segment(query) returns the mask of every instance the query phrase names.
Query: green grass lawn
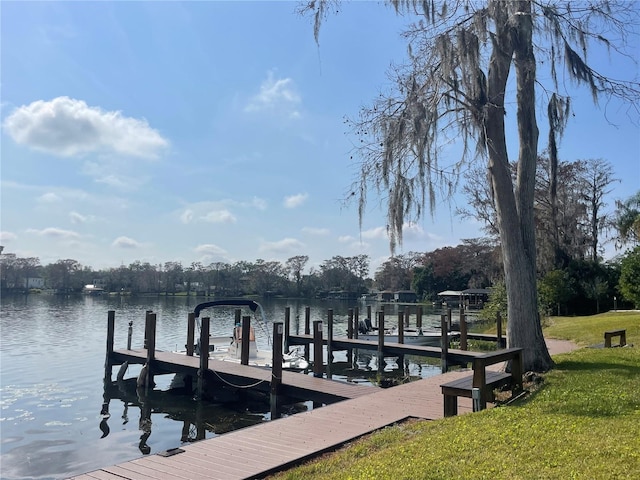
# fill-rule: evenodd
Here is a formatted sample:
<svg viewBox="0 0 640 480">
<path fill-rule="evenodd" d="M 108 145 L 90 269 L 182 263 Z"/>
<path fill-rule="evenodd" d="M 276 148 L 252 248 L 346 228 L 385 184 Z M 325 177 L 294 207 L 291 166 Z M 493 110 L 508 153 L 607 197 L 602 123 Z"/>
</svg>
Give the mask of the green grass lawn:
<svg viewBox="0 0 640 480">
<path fill-rule="evenodd" d="M 415 421 L 387 428 L 352 443 L 339 451 L 273 477 L 279 479 L 525 479 L 615 479 L 640 478 L 640 347 L 630 348 L 586 348 L 554 357 L 556 368 L 544 375 L 543 385 L 525 399 L 512 405 L 436 421 Z M 554 318 L 545 332 L 546 336 L 573 340 L 582 345 L 603 344 L 603 332 L 610 329 L 627 328 L 627 342 L 639 344 L 640 340 L 640 312 L 606 314 L 589 317 Z"/>
</svg>

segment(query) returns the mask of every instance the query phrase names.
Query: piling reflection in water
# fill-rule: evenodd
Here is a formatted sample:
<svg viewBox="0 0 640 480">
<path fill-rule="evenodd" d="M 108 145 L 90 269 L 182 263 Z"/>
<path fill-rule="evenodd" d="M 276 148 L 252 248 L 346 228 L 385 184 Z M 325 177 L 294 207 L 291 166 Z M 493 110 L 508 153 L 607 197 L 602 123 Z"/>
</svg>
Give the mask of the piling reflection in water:
<svg viewBox="0 0 640 480">
<path fill-rule="evenodd" d="M 137 387 L 135 378 L 104 383 L 104 393 L 100 416 L 99 429 L 102 433 L 101 439 L 106 437 L 112 432 L 109 423 L 114 423 L 113 411 L 122 405 L 122 425 L 129 423 L 130 407 L 139 409 L 138 428 L 140 432 L 138 448 L 142 454 L 146 455 L 152 452 L 150 441 L 153 426 L 152 415 L 159 415 L 182 423 L 180 438 L 176 438 L 176 442 L 186 443 L 206 439 L 209 432 L 209 438 L 234 430 L 266 421 L 268 417 L 268 404 L 261 405 L 257 402 L 231 402 L 223 404 L 212 403 L 205 400 L 198 400 L 180 390 L 152 390 L 146 391 L 144 387 Z M 233 407 L 238 407 L 234 412 Z"/>
</svg>

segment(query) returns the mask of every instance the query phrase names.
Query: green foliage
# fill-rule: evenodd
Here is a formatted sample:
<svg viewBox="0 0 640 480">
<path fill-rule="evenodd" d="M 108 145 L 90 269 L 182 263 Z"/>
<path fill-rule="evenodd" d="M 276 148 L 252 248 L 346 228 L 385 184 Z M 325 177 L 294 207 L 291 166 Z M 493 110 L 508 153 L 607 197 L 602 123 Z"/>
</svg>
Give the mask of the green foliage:
<svg viewBox="0 0 640 480">
<path fill-rule="evenodd" d="M 495 321 L 499 312 L 502 319 L 506 325 L 507 317 L 507 297 L 506 286 L 502 281 L 489 288 L 491 292 L 489 297 L 489 301 L 485 304 L 483 309 L 479 311 L 478 316 L 480 319 L 488 321 Z"/>
<path fill-rule="evenodd" d="M 624 297 L 626 299 L 634 303 L 636 308 L 640 308 L 640 246 L 627 253 L 621 263 L 621 273 L 619 283 L 620 291 Z"/>
<path fill-rule="evenodd" d="M 559 316 L 561 312 L 561 306 L 564 306 L 575 293 L 572 280 L 566 270 L 552 270 L 545 275 L 538 285 L 539 301 L 541 308 L 541 312 L 545 315 L 550 315 L 556 312 Z"/>
</svg>

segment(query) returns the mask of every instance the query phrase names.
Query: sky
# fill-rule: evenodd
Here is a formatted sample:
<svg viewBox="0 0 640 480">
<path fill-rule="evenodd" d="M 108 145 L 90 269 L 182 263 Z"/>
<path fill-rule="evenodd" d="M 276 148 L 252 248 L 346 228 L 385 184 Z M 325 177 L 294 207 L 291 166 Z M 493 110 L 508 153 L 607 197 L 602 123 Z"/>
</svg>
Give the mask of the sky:
<svg viewBox="0 0 640 480">
<path fill-rule="evenodd" d="M 389 86 L 388 67 L 406 57 L 406 45 L 400 36 L 405 21 L 380 2 L 345 3 L 339 14 L 326 19 L 316 44 L 311 19 L 295 14 L 297 2 L 1 2 L 1 31 L 1 194 L 0 241 L 6 253 L 39 258 L 43 265 L 70 258 L 98 270 L 142 261 L 156 265 L 175 260 L 183 264 L 266 260 L 284 261 L 296 255 L 309 255 L 308 269 L 336 256 L 369 255 L 372 273 L 390 254 L 383 203 L 371 197 L 360 229 L 357 205 L 342 202 L 359 170 L 351 157 L 355 140 L 344 123 Z M 608 200 L 610 210 L 616 199 L 627 199 L 640 188 L 640 129 L 628 117 L 626 106 L 614 103 L 595 108 L 587 91 L 581 90 L 574 97 L 574 114 L 560 146 L 561 160 L 601 158 L 610 162 L 618 179 Z M 455 209 L 465 204 L 460 194 L 449 201 L 439 201 L 435 214 L 407 224 L 400 253 L 429 251 L 483 235 L 481 223 L 456 217 Z M 638 65 L 627 61 L 606 66 L 614 76 L 638 79 Z M 546 144 L 541 130 L 541 151 Z"/>
</svg>

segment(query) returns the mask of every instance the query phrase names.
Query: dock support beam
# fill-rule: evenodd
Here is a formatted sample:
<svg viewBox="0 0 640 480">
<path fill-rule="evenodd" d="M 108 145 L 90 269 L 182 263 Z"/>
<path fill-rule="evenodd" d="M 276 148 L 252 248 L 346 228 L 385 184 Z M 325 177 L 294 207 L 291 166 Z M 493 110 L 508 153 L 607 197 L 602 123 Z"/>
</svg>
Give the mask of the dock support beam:
<svg viewBox="0 0 640 480">
<path fill-rule="evenodd" d="M 204 394 L 204 390 L 205 374 L 208 369 L 209 338 L 209 332 L 210 318 L 206 317 L 202 319 L 200 338 L 200 351 L 199 358 L 200 360 L 199 365 L 197 387 L 197 393 L 198 399 L 202 399 Z"/>
<path fill-rule="evenodd" d="M 115 317 L 115 310 L 109 310 L 108 313 L 107 338 L 106 343 L 105 372 L 104 381 L 110 383 L 112 378 L 112 360 L 114 348 Z"/>
<path fill-rule="evenodd" d="M 310 307 L 306 305 L 305 309 L 304 328 L 304 333 L 305 335 L 309 335 L 311 334 L 310 327 Z M 310 362 L 310 348 L 308 342 L 304 347 L 304 355 L 306 360 Z"/>
<path fill-rule="evenodd" d="M 241 345 L 241 365 L 248 365 L 249 358 L 250 336 L 250 328 L 251 316 L 242 316 Z"/>
<path fill-rule="evenodd" d="M 147 373 L 145 377 L 145 390 L 147 391 L 149 387 L 154 385 L 154 376 L 153 374 L 155 358 L 156 330 L 156 323 L 157 317 L 155 313 L 148 312 L 146 316 L 145 329 L 148 335 L 147 340 L 147 359 L 146 361 Z"/>
<path fill-rule="evenodd" d="M 272 373 L 270 385 L 270 406 L 271 418 L 272 420 L 280 417 L 280 400 L 279 396 L 281 383 L 282 383 L 283 331 L 283 324 L 279 322 L 273 324 L 273 335 L 272 368 Z"/>
<path fill-rule="evenodd" d="M 284 329 L 286 333 L 284 336 L 283 341 L 283 351 L 285 352 L 289 352 L 289 343 L 290 321 L 291 321 L 290 314 L 291 314 L 289 305 L 285 309 Z M 275 342 L 275 337 L 274 340 Z"/>
<path fill-rule="evenodd" d="M 467 331 L 466 315 L 464 312 L 463 308 L 461 308 L 460 319 L 460 349 L 465 351 L 468 350 Z"/>
<path fill-rule="evenodd" d="M 384 322 L 384 310 L 381 310 L 378 314 L 378 340 L 377 357 L 377 361 L 378 373 L 383 373 L 385 365 L 384 356 L 384 335 L 385 331 Z"/>
<path fill-rule="evenodd" d="M 321 378 L 323 377 L 323 342 L 322 321 L 313 321 L 313 342 L 314 346 L 313 351 L 313 369 L 314 377 Z"/>
<path fill-rule="evenodd" d="M 448 370 L 447 357 L 449 343 L 448 336 L 448 324 L 447 315 L 443 314 L 441 316 L 441 372 L 445 374 Z"/>
</svg>

